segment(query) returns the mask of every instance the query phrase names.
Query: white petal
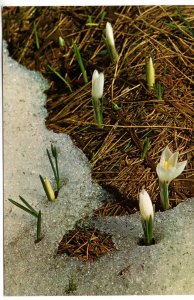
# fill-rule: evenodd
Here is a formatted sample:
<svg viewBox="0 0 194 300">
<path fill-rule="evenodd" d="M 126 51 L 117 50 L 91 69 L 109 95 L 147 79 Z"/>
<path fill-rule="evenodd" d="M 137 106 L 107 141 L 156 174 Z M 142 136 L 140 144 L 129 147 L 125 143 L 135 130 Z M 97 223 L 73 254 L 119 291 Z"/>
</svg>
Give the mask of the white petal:
<svg viewBox="0 0 194 300">
<path fill-rule="evenodd" d="M 179 152 L 174 152 L 176 153 L 173 153 L 170 157 L 168 161 L 169 165 L 174 166 L 176 167 L 178 159 Z"/>
<path fill-rule="evenodd" d="M 167 169 L 162 166 L 159 163 L 156 168 L 156 170 L 158 177 L 161 182 L 167 182 L 169 184 L 176 176 L 176 169 L 177 168 L 173 167 Z"/>
<path fill-rule="evenodd" d="M 140 193 L 139 196 L 139 206 L 141 215 L 144 220 L 149 220 L 149 219 L 151 215 L 153 219 L 153 215 L 154 215 L 152 202 L 149 195 L 146 190 L 143 189 Z"/>
<path fill-rule="evenodd" d="M 165 161 L 168 161 L 172 154 L 173 154 L 170 150 L 168 146 L 166 146 L 166 147 L 163 151 L 161 155 L 160 163 L 163 165 Z"/>
<path fill-rule="evenodd" d="M 114 47 L 115 45 L 113 31 L 111 23 L 107 22 L 106 25 L 106 37 L 109 44 Z"/>
<path fill-rule="evenodd" d="M 178 177 L 183 171 L 187 163 L 187 160 L 182 162 L 177 163 L 176 170 L 176 177 Z"/>
<path fill-rule="evenodd" d="M 103 94 L 104 86 L 104 74 L 102 73 L 101 72 L 98 79 L 99 81 L 99 98 L 102 98 Z"/>
<path fill-rule="evenodd" d="M 92 80 L 92 84 L 99 76 L 99 74 L 97 70 L 96 69 L 93 73 Z"/>
</svg>

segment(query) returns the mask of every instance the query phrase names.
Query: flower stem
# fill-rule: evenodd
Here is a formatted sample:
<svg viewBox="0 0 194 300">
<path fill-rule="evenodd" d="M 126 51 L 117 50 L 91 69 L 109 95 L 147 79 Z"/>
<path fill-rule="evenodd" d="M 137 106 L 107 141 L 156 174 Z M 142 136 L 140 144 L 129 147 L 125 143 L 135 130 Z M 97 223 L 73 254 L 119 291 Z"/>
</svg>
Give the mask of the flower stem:
<svg viewBox="0 0 194 300">
<path fill-rule="evenodd" d="M 160 196 L 162 205 L 165 211 L 166 210 L 170 208 L 169 201 L 168 185 L 168 183 L 166 182 L 160 182 Z"/>
<path fill-rule="evenodd" d="M 152 216 L 150 216 L 149 220 L 143 220 L 142 218 L 142 225 L 144 233 L 144 241 L 145 245 L 147 245 L 148 246 L 153 244 L 153 232 L 154 222 Z"/>
<path fill-rule="evenodd" d="M 95 120 L 97 124 L 98 127 L 100 128 L 104 127 L 102 126 L 103 122 L 103 116 L 102 112 L 103 108 L 103 103 L 100 103 L 102 102 L 98 99 L 94 99 L 93 97 L 92 101 L 94 110 L 94 114 Z"/>
</svg>

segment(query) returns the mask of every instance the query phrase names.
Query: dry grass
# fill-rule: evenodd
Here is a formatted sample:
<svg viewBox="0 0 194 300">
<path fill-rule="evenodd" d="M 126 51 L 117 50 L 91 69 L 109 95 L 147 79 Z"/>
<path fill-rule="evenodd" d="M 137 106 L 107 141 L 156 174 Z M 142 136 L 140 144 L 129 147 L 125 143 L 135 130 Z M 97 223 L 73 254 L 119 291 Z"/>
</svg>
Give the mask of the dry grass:
<svg viewBox="0 0 194 300">
<path fill-rule="evenodd" d="M 180 151 L 180 160 L 189 160 L 186 169 L 181 176 L 174 181 L 170 188 L 170 202 L 172 207 L 194 194 L 193 158 L 193 118 L 194 114 L 192 86 L 194 82 L 193 74 L 194 60 L 194 27 L 190 26 L 194 22 L 193 6 L 134 6 L 125 7 L 47 7 L 3 8 L 3 31 L 4 37 L 8 42 L 10 51 L 13 57 L 29 68 L 39 70 L 50 82 L 47 105 L 48 115 L 46 122 L 47 128 L 56 132 L 65 132 L 71 136 L 75 144 L 85 152 L 90 161 L 92 168 L 92 176 L 96 181 L 117 195 L 118 202 L 122 199 L 127 201 L 132 213 L 137 204 L 138 193 L 144 187 L 148 190 L 157 209 L 160 209 L 158 180 L 156 174 L 155 168 L 164 147 L 168 144 L 172 151 Z M 90 81 L 95 68 L 105 73 L 105 86 L 104 127 L 100 129 L 95 127 L 91 97 L 91 82 L 85 84 L 72 48 L 72 39 L 74 39 L 79 47 Z M 158 100 L 153 92 L 147 90 L 145 78 L 145 56 L 153 55 L 156 74 L 156 81 L 161 83 L 165 89 L 162 100 Z M 113 24 L 116 45 L 119 55 L 119 59 L 116 64 L 111 64 L 102 40 L 102 36 L 107 20 Z M 72 94 L 62 81 L 48 69 L 47 64 L 52 65 L 69 83 L 73 90 Z M 145 159 L 141 159 L 141 153 L 143 149 L 143 142 L 146 136 L 151 140 L 151 146 Z M 40 47 L 39 51 L 36 46 L 33 24 L 36 20 Z M 65 47 L 59 47 L 58 41 L 59 35 L 65 39 Z M 115 103 L 121 108 L 117 112 L 112 108 Z M 88 16 L 92 17 L 93 26 L 88 23 Z"/>
<path fill-rule="evenodd" d="M 83 261 L 88 261 L 93 260 L 106 253 L 115 249 L 115 247 L 110 236 L 105 233 L 101 233 L 100 231 L 93 228 L 87 228 L 87 230 L 85 229 L 73 230 L 68 232 L 59 243 L 57 254 L 65 254 L 71 257 L 76 257 Z"/>
</svg>

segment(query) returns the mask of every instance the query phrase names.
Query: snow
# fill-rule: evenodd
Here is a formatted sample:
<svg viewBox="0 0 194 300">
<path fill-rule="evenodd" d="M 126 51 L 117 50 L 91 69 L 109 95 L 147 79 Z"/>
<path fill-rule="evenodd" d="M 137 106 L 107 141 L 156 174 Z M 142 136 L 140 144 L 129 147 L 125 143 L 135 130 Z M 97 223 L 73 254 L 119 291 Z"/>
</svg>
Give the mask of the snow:
<svg viewBox="0 0 194 300">
<path fill-rule="evenodd" d="M 157 244 L 150 246 L 139 246 L 138 241 L 142 234 L 142 230 L 139 213 L 128 216 L 99 218 L 88 221 L 102 231 L 111 233 L 117 249 L 92 262 L 84 263 L 75 258 L 70 258 L 64 255 L 60 256 L 55 255 L 59 241 L 68 230 L 72 229 L 77 221 L 85 217 L 90 217 L 94 209 L 100 206 L 102 201 L 111 197 L 98 185 L 92 181 L 89 162 L 81 150 L 74 146 L 69 136 L 48 131 L 44 124 L 47 113 L 44 107 L 46 100 L 44 92 L 48 88 L 48 83 L 40 73 L 28 70 L 9 57 L 5 41 L 3 47 L 3 97 L 4 159 L 4 263 L 5 295 L 10 296 L 47 296 L 66 295 L 69 279 L 73 279 L 77 287 L 74 295 L 111 295 L 194 294 L 194 199 L 189 199 L 172 210 L 156 213 L 154 236 Z M 55 145 L 59 152 L 59 168 L 63 185 L 55 202 L 49 202 L 46 197 L 39 178 L 40 173 L 43 177 L 48 176 L 54 187 L 54 180 L 52 172 L 45 149 L 50 149 L 51 143 Z M 19 195 L 23 197 L 37 210 L 41 209 L 43 216 L 43 228 L 44 237 L 40 243 L 34 243 L 36 236 L 36 220 L 30 215 L 10 203 L 7 198 L 20 202 Z"/>
</svg>

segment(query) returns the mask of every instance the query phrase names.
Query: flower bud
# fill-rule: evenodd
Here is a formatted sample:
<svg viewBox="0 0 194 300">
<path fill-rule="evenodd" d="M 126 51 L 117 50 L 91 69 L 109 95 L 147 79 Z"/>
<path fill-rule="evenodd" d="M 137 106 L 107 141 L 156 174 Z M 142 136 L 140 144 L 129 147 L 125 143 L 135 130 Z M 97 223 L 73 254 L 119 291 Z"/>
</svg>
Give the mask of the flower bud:
<svg viewBox="0 0 194 300">
<path fill-rule="evenodd" d="M 145 189 L 144 189 L 140 192 L 139 197 L 139 204 L 140 212 L 142 217 L 145 221 L 149 221 L 150 216 L 152 216 L 152 220 L 154 218 L 154 214 L 152 202 L 149 195 Z"/>
<path fill-rule="evenodd" d="M 111 23 L 107 22 L 106 25 L 106 37 L 107 41 L 110 46 L 115 47 L 114 37 L 113 30 Z"/>
<path fill-rule="evenodd" d="M 98 73 L 98 72 L 96 69 L 93 73 L 92 80 L 92 98 L 97 100 L 98 99 L 102 98 L 103 94 L 104 86 L 104 74 L 102 73 Z"/>
<path fill-rule="evenodd" d="M 146 70 L 147 84 L 149 88 L 153 88 L 155 83 L 155 69 L 154 71 L 153 61 L 151 57 L 150 57 L 149 61 L 148 61 Z"/>
<path fill-rule="evenodd" d="M 48 178 L 47 177 L 44 179 L 45 187 L 49 196 L 49 200 L 51 201 L 55 201 L 55 195 L 52 187 Z"/>
</svg>

